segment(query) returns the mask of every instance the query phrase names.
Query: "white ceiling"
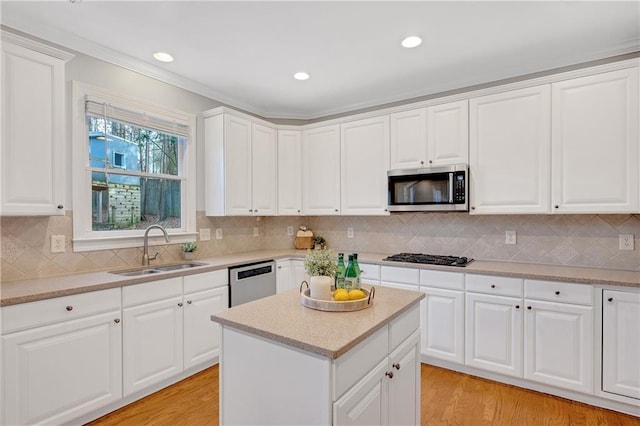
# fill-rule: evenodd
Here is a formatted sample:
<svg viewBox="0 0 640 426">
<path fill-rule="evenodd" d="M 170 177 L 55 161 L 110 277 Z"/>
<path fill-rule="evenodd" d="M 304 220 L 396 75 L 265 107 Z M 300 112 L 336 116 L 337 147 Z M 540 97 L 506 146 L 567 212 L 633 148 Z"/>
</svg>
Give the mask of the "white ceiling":
<svg viewBox="0 0 640 426">
<path fill-rule="evenodd" d="M 236 107 L 267 117 L 310 119 L 583 62 L 640 50 L 640 2 L 539 2 L 417 2 L 337 2 L 287 1 L 283 2 L 143 1 L 136 2 L 77 0 L 73 4 L 67 1 L 6 1 L 2 2 L 1 21 L 5 25 L 93 56 L 136 70 Z M 423 45 L 413 49 L 400 48 L 400 42 L 407 34 L 423 37 Z M 172 64 L 160 64 L 150 57 L 157 50 L 168 51 L 176 57 Z M 293 80 L 292 73 L 302 70 L 311 74 L 311 78 L 303 82 Z"/>
</svg>

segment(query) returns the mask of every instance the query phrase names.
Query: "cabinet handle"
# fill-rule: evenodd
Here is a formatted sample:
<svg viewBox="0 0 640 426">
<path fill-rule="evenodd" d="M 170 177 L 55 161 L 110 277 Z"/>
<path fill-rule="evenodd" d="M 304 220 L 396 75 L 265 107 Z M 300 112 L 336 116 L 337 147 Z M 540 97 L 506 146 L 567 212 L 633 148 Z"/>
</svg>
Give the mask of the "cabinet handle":
<svg viewBox="0 0 640 426">
<path fill-rule="evenodd" d="M 254 210 L 250 209 L 249 208 L 249 212 L 252 212 Z"/>
<path fill-rule="evenodd" d="M 560 291 L 555 291 L 555 295 L 560 295 Z"/>
<path fill-rule="evenodd" d="M 527 309 L 530 310 L 533 308 L 531 306 L 527 306 Z"/>
<path fill-rule="evenodd" d="M 183 303 L 181 302 L 177 304 L 180 308 L 181 307 L 183 306 Z"/>
<path fill-rule="evenodd" d="M 424 165 L 424 161 L 420 161 L 420 164 L 423 165 Z"/>
<path fill-rule="evenodd" d="M 335 212 L 338 212 L 338 209 L 335 209 Z"/>
<path fill-rule="evenodd" d="M 496 287 L 495 284 L 493 284 L 490 286 L 492 289 Z"/>
<path fill-rule="evenodd" d="M 516 304 L 515 309 L 519 309 L 520 307 L 521 306 L 517 305 Z"/>
<path fill-rule="evenodd" d="M 256 210 L 255 208 L 254 212 L 258 212 L 257 208 Z"/>
<path fill-rule="evenodd" d="M 282 266 L 278 266 L 277 269 L 282 269 Z"/>
<path fill-rule="evenodd" d="M 299 213 L 302 211 L 299 209 L 296 211 Z"/>
<path fill-rule="evenodd" d="M 66 305 L 66 309 L 67 311 L 71 311 L 73 310 L 73 306 L 69 305 L 67 307 Z"/>
<path fill-rule="evenodd" d="M 429 160 L 429 164 L 432 164 L 433 163 L 432 160 Z"/>
<path fill-rule="evenodd" d="M 188 299 L 187 304 L 192 304 L 192 302 L 193 301 L 189 300 Z"/>
<path fill-rule="evenodd" d="M 65 207 L 61 204 L 58 204 L 57 207 L 57 209 L 61 210 Z"/>
<path fill-rule="evenodd" d="M 401 367 L 399 363 L 395 363 L 391 366 L 397 370 L 399 370 Z"/>
<path fill-rule="evenodd" d="M 607 302 L 612 302 L 613 300 L 612 296 L 611 298 L 610 296 L 607 300 L 609 301 Z"/>
<path fill-rule="evenodd" d="M 555 205 L 554 208 L 557 209 L 559 208 L 559 205 Z"/>
<path fill-rule="evenodd" d="M 394 375 L 392 371 L 389 371 L 384 374 L 390 379 L 392 379 Z"/>
<path fill-rule="evenodd" d="M 121 320 L 119 318 L 115 318 L 117 319 L 114 319 L 114 322 L 117 324 L 119 324 Z"/>
<path fill-rule="evenodd" d="M 477 208 L 474 206 L 472 206 L 471 209 L 474 210 Z"/>
</svg>

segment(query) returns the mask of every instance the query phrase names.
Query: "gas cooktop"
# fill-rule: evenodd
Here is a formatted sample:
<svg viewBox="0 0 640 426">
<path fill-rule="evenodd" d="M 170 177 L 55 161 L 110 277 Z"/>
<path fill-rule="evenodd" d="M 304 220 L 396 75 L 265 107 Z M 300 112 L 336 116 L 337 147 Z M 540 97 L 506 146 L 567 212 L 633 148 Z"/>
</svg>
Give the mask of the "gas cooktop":
<svg viewBox="0 0 640 426">
<path fill-rule="evenodd" d="M 391 261 L 411 263 L 430 264 L 435 265 L 452 266 L 463 267 L 474 260 L 466 257 L 447 256 L 439 255 L 434 255 L 415 253 L 398 253 L 400 254 L 391 255 L 384 259 L 386 261 Z"/>
</svg>

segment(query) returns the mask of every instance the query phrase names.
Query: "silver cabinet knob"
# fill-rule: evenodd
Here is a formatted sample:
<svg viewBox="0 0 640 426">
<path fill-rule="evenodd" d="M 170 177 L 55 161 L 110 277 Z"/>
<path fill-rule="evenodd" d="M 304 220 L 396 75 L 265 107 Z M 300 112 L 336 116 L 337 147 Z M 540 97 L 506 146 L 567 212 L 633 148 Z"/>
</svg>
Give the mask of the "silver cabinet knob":
<svg viewBox="0 0 640 426">
<path fill-rule="evenodd" d="M 395 363 L 391 366 L 397 370 L 399 370 L 401 368 L 399 363 Z"/>
<path fill-rule="evenodd" d="M 66 305 L 66 309 L 67 311 L 71 311 L 73 310 L 73 306 L 69 305 L 67 307 Z"/>
<path fill-rule="evenodd" d="M 187 304 L 192 304 L 192 302 L 193 301 L 189 300 L 188 299 Z"/>
<path fill-rule="evenodd" d="M 179 306 L 177 307 L 182 307 L 183 305 L 183 303 L 181 302 L 177 304 Z"/>
<path fill-rule="evenodd" d="M 57 207 L 57 209 L 61 210 L 65 207 L 61 204 L 58 204 Z"/>
<path fill-rule="evenodd" d="M 391 379 L 395 376 L 394 375 L 392 371 L 389 371 L 384 374 L 390 379 Z"/>
<path fill-rule="evenodd" d="M 121 320 L 119 318 L 115 318 L 117 319 L 114 319 L 114 322 L 117 324 L 119 324 Z"/>
</svg>

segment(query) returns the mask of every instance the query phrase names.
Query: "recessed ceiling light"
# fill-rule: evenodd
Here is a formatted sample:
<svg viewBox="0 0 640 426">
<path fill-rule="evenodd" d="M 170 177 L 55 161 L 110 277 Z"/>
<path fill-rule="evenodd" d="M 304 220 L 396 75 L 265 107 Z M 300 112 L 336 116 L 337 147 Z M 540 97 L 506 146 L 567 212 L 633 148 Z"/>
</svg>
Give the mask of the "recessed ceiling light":
<svg viewBox="0 0 640 426">
<path fill-rule="evenodd" d="M 157 60 L 163 62 L 172 62 L 174 59 L 172 55 L 168 53 L 159 51 L 153 53 L 153 57 Z"/>
<path fill-rule="evenodd" d="M 310 76 L 308 73 L 304 72 L 298 72 L 293 75 L 293 76 L 295 79 L 303 81 L 304 80 L 306 80 L 310 78 Z"/>
<path fill-rule="evenodd" d="M 422 38 L 415 36 L 410 36 L 406 38 L 402 41 L 401 45 L 406 48 L 411 48 L 419 46 L 422 42 Z"/>
</svg>

